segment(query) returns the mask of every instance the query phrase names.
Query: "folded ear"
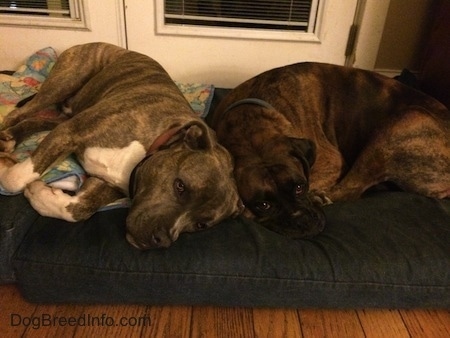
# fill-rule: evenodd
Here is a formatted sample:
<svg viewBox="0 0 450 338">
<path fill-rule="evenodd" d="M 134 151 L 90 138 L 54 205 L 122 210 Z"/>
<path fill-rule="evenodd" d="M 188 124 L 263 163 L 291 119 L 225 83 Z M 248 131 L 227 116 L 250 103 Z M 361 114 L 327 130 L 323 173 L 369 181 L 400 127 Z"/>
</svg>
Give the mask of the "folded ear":
<svg viewBox="0 0 450 338">
<path fill-rule="evenodd" d="M 316 148 L 315 143 L 308 139 L 298 138 L 289 138 L 292 146 L 292 155 L 299 159 L 302 162 L 305 174 L 309 177 L 310 169 L 314 164 L 316 157 Z"/>
<path fill-rule="evenodd" d="M 189 124 L 184 128 L 185 132 L 184 137 L 184 144 L 191 149 L 196 150 L 206 150 L 211 149 L 213 145 L 214 133 L 206 124 L 196 121 Z"/>
<path fill-rule="evenodd" d="M 291 137 L 290 139 L 294 153 L 293 155 L 297 156 L 301 156 L 307 160 L 310 167 L 314 164 L 316 157 L 316 147 L 314 142 L 308 139 L 300 138 L 295 138 Z"/>
</svg>

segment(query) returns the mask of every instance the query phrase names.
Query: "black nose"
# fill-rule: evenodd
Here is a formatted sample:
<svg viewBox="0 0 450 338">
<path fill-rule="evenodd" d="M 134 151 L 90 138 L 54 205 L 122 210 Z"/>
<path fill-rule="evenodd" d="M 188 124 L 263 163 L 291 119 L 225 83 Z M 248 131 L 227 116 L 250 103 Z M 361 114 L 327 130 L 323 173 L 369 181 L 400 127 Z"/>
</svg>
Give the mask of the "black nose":
<svg viewBox="0 0 450 338">
<path fill-rule="evenodd" d="M 158 248 L 165 248 L 169 247 L 172 243 L 172 241 L 169 235 L 163 230 L 156 230 L 152 235 L 150 240 L 151 246 L 151 247 Z"/>
<path fill-rule="evenodd" d="M 296 228 L 299 234 L 299 238 L 310 238 L 316 236 L 324 230 L 326 221 L 325 215 L 322 210 L 311 210 L 304 213 L 298 217 L 292 218 L 291 223 L 294 228 Z"/>
<path fill-rule="evenodd" d="M 172 243 L 172 241 L 170 237 L 162 231 L 155 231 L 151 236 L 149 240 L 144 241 L 137 239 L 129 233 L 126 234 L 126 238 L 129 243 L 136 248 L 140 250 L 146 250 L 154 248 L 165 248 L 169 247 Z"/>
</svg>

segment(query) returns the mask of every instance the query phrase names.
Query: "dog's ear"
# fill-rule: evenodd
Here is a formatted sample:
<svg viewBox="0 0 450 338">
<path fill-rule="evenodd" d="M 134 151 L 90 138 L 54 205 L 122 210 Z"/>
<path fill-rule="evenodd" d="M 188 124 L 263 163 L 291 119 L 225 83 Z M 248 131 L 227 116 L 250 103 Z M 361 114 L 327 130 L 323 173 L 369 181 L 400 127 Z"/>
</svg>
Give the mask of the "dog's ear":
<svg viewBox="0 0 450 338">
<path fill-rule="evenodd" d="M 215 140 L 215 134 L 213 130 L 209 128 L 206 124 L 200 121 L 193 121 L 183 126 L 177 125 L 172 127 L 166 132 L 156 139 L 151 148 L 151 150 L 172 148 L 171 147 L 182 145 L 194 150 L 207 150 L 212 148 Z"/>
<path fill-rule="evenodd" d="M 196 150 L 207 150 L 212 148 L 212 144 L 214 136 L 213 131 L 209 129 L 206 125 L 200 122 L 193 122 L 185 127 L 184 141 L 185 145 L 191 149 Z"/>
<path fill-rule="evenodd" d="M 305 171 L 309 176 L 310 169 L 313 165 L 315 161 L 316 157 L 316 148 L 315 143 L 308 139 L 300 138 L 295 138 L 291 137 L 290 140 L 292 147 L 293 152 L 292 155 L 296 157 L 302 161 Z"/>
</svg>

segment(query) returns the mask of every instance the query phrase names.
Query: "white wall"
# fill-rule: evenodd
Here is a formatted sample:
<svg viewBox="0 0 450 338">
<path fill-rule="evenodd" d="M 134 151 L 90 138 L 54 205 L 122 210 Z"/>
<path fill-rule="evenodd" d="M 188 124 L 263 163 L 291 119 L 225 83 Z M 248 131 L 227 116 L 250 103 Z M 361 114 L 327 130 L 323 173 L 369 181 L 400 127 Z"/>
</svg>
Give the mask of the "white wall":
<svg viewBox="0 0 450 338">
<path fill-rule="evenodd" d="M 379 50 L 377 57 L 375 69 L 393 72 L 399 72 L 406 67 L 411 71 L 419 71 L 424 54 L 424 43 L 427 39 L 433 14 L 434 7 L 437 2 L 434 0 L 397 0 L 391 1 L 387 15 Z M 408 15 L 404 15 L 407 11 Z"/>
<path fill-rule="evenodd" d="M 235 38 L 221 37 L 209 37 L 162 35 L 155 32 L 156 23 L 155 16 L 156 0 L 125 0 L 126 6 L 126 17 L 129 48 L 151 56 L 160 62 L 168 71 L 175 80 L 182 81 L 212 83 L 217 86 L 231 87 L 264 70 L 292 63 L 304 61 L 314 61 L 344 64 L 346 43 L 350 27 L 352 23 L 357 0 L 330 0 L 322 1 L 323 7 L 322 16 L 323 24 L 318 35 L 319 41 L 314 42 L 296 41 L 278 41 L 258 39 L 242 39 L 237 34 Z"/>
<path fill-rule="evenodd" d="M 155 33 L 155 0 L 84 0 L 89 12 L 88 22 L 91 31 L 78 31 L 59 29 L 43 29 L 0 26 L 0 70 L 15 69 L 27 57 L 38 49 L 51 46 L 59 52 L 75 44 L 97 41 L 109 42 L 147 54 L 155 58 L 167 69 L 174 79 L 178 81 L 212 83 L 218 86 L 230 87 L 262 71 L 286 64 L 303 61 L 316 61 L 343 64 L 345 60 L 344 53 L 349 29 L 352 22 L 357 1 L 366 2 L 362 28 L 356 52 L 356 67 L 373 69 L 377 53 L 388 5 L 390 0 L 326 0 L 323 4 L 323 26 L 319 34 L 320 42 L 276 41 L 255 39 L 251 40 L 223 38 L 159 35 Z"/>
<path fill-rule="evenodd" d="M 48 29 L 28 28 L 16 26 L 0 26 L 0 70 L 13 70 L 23 63 L 23 60 L 36 51 L 43 48 L 50 46 L 60 52 L 71 46 L 82 43 L 97 41 L 103 41 L 126 47 L 125 37 L 123 4 L 121 0 L 85 0 L 89 15 L 87 18 L 90 31 L 76 31 L 64 29 Z"/>
</svg>

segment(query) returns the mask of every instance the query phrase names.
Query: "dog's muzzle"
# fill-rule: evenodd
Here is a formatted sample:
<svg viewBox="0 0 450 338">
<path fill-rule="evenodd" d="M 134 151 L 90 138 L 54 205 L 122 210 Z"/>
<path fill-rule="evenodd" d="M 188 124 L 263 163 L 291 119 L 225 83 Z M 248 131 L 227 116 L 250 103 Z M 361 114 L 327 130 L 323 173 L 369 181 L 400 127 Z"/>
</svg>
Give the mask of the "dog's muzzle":
<svg viewBox="0 0 450 338">
<path fill-rule="evenodd" d="M 301 203 L 302 204 L 296 206 L 294 210 L 281 209 L 274 215 L 265 219 L 256 219 L 263 226 L 277 233 L 292 239 L 304 239 L 311 238 L 321 233 L 325 229 L 326 219 L 325 214 L 321 206 L 308 198 L 307 196 Z"/>
</svg>

